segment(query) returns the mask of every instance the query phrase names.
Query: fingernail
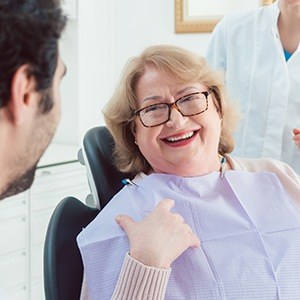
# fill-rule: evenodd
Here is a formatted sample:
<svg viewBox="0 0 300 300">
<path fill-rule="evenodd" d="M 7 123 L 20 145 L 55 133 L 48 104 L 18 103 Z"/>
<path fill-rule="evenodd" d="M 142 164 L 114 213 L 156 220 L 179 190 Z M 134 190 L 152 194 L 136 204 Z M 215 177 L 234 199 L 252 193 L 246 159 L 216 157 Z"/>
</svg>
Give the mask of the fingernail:
<svg viewBox="0 0 300 300">
<path fill-rule="evenodd" d="M 121 215 L 119 215 L 115 217 L 115 220 L 117 224 L 119 224 L 121 220 Z"/>
</svg>

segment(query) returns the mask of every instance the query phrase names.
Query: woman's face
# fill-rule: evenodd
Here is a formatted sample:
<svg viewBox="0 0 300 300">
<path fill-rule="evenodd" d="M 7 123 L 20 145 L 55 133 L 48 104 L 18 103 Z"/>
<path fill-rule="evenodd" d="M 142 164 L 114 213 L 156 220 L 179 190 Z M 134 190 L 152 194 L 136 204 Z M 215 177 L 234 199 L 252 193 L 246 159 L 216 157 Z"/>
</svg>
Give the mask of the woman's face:
<svg viewBox="0 0 300 300">
<path fill-rule="evenodd" d="M 220 115 L 213 102 L 213 93 L 208 96 L 208 109 L 204 112 L 196 116 L 186 117 L 182 116 L 180 112 L 173 107 L 171 111 L 170 119 L 167 123 L 154 127 L 148 128 L 143 125 L 138 117 L 135 121 L 136 129 L 134 133 L 137 144 L 141 152 L 156 173 L 169 173 L 184 176 L 196 176 L 219 170 L 220 164 L 218 156 L 218 147 L 220 135 L 221 120 Z M 208 87 L 197 82 L 192 82 L 185 84 L 176 82 L 173 78 L 159 71 L 153 67 L 148 67 L 145 72 L 139 80 L 136 87 L 137 105 L 138 109 L 157 103 L 171 103 L 184 96 L 191 93 L 208 91 Z"/>
</svg>

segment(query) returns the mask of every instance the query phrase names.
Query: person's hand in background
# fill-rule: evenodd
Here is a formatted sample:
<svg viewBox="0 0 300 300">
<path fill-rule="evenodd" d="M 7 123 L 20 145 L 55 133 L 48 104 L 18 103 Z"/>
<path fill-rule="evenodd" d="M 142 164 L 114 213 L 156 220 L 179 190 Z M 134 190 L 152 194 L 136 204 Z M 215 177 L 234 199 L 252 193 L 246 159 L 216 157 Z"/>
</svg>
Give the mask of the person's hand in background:
<svg viewBox="0 0 300 300">
<path fill-rule="evenodd" d="M 300 128 L 294 128 L 293 131 L 293 135 L 294 133 L 293 139 L 295 143 L 299 150 L 300 150 Z"/>
</svg>

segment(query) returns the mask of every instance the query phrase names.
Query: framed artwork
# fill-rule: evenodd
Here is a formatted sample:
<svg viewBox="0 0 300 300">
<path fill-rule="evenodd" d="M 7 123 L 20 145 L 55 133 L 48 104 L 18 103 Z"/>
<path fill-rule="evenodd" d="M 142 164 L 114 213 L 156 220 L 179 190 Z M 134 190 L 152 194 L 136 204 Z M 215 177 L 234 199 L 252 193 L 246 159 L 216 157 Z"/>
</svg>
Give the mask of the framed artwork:
<svg viewBox="0 0 300 300">
<path fill-rule="evenodd" d="M 254 9 L 260 6 L 268 5 L 274 2 L 274 0 L 175 0 L 175 33 L 180 33 L 211 32 L 215 26 L 222 18 L 225 15 L 232 12 L 236 12 L 249 9 Z"/>
</svg>

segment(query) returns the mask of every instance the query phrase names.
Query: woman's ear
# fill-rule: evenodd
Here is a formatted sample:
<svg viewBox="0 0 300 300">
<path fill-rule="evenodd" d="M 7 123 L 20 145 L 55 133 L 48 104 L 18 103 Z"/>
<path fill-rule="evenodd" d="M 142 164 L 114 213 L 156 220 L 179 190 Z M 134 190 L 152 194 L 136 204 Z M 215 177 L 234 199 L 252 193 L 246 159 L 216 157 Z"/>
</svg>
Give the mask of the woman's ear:
<svg viewBox="0 0 300 300">
<path fill-rule="evenodd" d="M 130 126 L 131 131 L 134 137 L 136 138 L 136 125 L 134 120 L 132 120 Z"/>
<path fill-rule="evenodd" d="M 222 113 L 220 108 L 217 108 L 217 112 L 219 116 L 221 123 L 223 120 L 223 118 Z"/>
<path fill-rule="evenodd" d="M 13 122 L 18 125 L 22 124 L 27 116 L 27 113 L 32 111 L 34 104 L 34 109 L 38 105 L 38 101 L 31 101 L 38 95 L 35 89 L 36 87 L 36 81 L 34 77 L 30 74 L 31 68 L 29 65 L 23 65 L 17 69 L 13 76 L 11 84 L 11 96 L 8 104 L 12 118 Z"/>
<path fill-rule="evenodd" d="M 218 114 L 221 121 L 222 121 L 222 111 L 218 102 L 215 98 L 213 101 L 213 102 L 216 109 L 216 111 Z"/>
</svg>

